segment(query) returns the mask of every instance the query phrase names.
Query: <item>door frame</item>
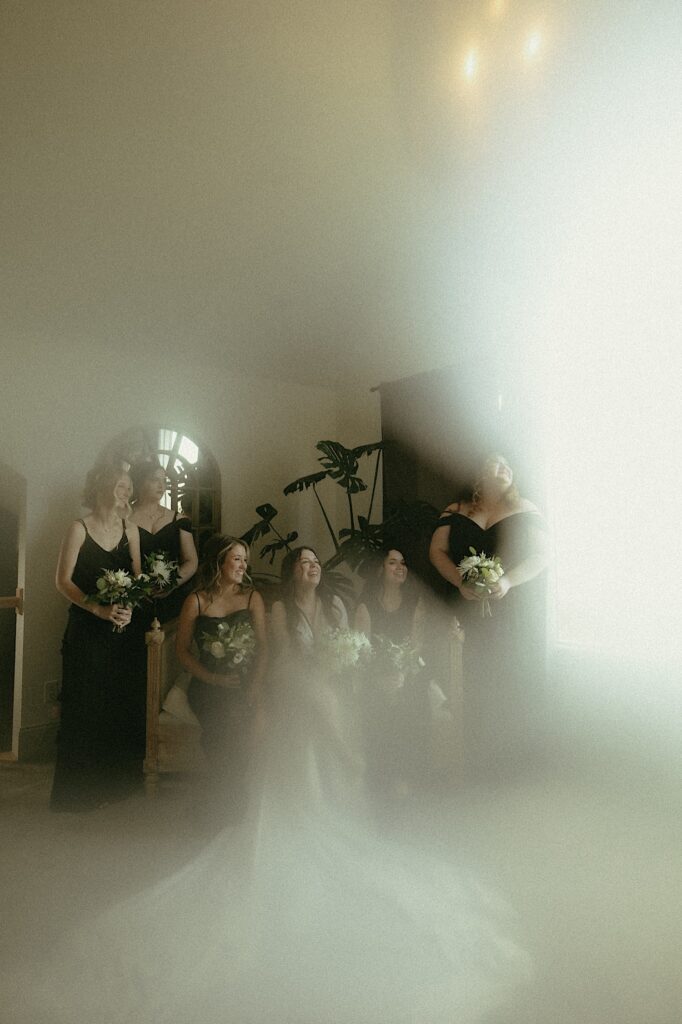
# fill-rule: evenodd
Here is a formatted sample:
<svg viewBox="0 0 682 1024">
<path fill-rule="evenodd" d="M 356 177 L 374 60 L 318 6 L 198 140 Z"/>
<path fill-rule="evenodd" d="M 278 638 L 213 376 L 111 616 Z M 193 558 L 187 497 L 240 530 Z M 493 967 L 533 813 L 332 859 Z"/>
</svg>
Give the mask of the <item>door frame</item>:
<svg viewBox="0 0 682 1024">
<path fill-rule="evenodd" d="M 25 593 L 26 550 L 26 502 L 27 488 L 25 478 L 5 463 L 0 461 L 0 479 L 2 483 L 3 506 L 17 518 L 17 562 L 16 587 L 18 592 Z M 23 601 L 21 611 L 15 609 L 15 647 L 11 749 L 0 753 L 0 761 L 18 761 L 22 706 L 23 663 L 24 641 L 24 624 Z"/>
</svg>

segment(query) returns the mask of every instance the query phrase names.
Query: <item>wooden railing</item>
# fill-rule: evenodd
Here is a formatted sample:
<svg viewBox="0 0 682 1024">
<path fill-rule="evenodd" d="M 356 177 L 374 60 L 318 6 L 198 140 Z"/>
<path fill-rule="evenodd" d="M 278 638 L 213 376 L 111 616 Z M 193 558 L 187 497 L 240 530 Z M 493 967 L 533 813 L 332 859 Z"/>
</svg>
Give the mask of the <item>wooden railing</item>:
<svg viewBox="0 0 682 1024">
<path fill-rule="evenodd" d="M 161 774 L 198 771 L 204 768 L 205 764 L 200 744 L 201 731 L 198 723 L 179 718 L 164 709 L 163 705 L 182 671 L 175 655 L 175 638 L 178 620 L 174 620 L 161 627 L 158 619 L 154 619 L 150 629 L 145 635 L 147 654 L 146 748 L 144 763 L 145 786 L 149 795 L 154 795 Z"/>
<path fill-rule="evenodd" d="M 0 609 L 14 609 L 19 616 L 23 614 L 24 601 L 23 590 L 22 588 L 17 588 L 14 596 L 8 596 L 0 597 Z"/>
</svg>

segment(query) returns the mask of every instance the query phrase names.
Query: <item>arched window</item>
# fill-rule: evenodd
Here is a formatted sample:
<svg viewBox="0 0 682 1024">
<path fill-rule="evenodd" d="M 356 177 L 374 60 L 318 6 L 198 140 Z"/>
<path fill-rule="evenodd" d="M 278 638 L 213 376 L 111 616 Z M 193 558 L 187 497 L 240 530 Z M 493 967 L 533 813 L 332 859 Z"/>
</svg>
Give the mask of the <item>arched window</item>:
<svg viewBox="0 0 682 1024">
<path fill-rule="evenodd" d="M 156 458 L 167 474 L 168 489 L 161 502 L 168 507 L 183 512 L 191 518 L 196 545 L 200 555 L 207 538 L 221 530 L 220 495 L 220 473 L 214 457 L 204 445 L 180 431 L 169 427 L 148 426 L 132 428 L 115 438 L 106 448 L 103 455 L 118 458 L 130 464 L 142 459 Z"/>
</svg>

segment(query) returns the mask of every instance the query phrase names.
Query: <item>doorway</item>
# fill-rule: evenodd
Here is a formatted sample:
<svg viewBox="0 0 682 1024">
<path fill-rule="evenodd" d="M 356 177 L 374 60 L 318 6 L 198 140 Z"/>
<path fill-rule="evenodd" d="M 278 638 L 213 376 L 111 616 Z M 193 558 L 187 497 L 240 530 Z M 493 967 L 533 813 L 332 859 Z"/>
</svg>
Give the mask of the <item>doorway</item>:
<svg viewBox="0 0 682 1024">
<path fill-rule="evenodd" d="M 23 657 L 23 599 L 25 552 L 25 480 L 9 467 L 0 462 L 0 536 L 2 540 L 0 547 L 0 759 L 13 760 L 17 758 L 21 705 L 21 681 Z"/>
</svg>

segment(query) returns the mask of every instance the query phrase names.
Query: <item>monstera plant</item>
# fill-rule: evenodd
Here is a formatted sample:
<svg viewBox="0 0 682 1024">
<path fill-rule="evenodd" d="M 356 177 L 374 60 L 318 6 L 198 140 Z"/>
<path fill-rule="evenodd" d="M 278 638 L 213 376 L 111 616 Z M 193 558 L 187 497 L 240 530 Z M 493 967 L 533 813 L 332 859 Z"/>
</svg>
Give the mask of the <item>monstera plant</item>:
<svg viewBox="0 0 682 1024">
<path fill-rule="evenodd" d="M 381 523 L 371 523 L 381 458 L 384 442 L 376 442 L 349 449 L 337 441 L 325 440 L 317 443 L 316 448 L 321 453 L 318 459 L 322 469 L 294 480 L 283 489 L 284 496 L 311 490 L 318 505 L 333 546 L 333 555 L 323 563 L 327 574 L 345 562 L 351 570 L 357 569 L 369 552 L 381 548 L 383 532 Z M 274 521 L 280 513 L 272 504 L 266 503 L 255 508 L 259 519 L 242 537 L 251 545 L 262 538 L 273 536 L 261 549 L 259 555 L 273 565 L 278 553 L 290 550 L 298 537 L 297 531 L 280 531 Z M 345 491 L 348 513 L 347 524 L 335 529 L 328 511 L 324 504 L 318 488 L 328 478 Z M 353 503 L 354 495 L 367 491 L 368 486 L 360 475 L 360 459 L 376 456 L 374 461 L 372 487 L 366 517 L 357 513 Z M 342 578 L 334 581 L 343 586 Z"/>
</svg>

